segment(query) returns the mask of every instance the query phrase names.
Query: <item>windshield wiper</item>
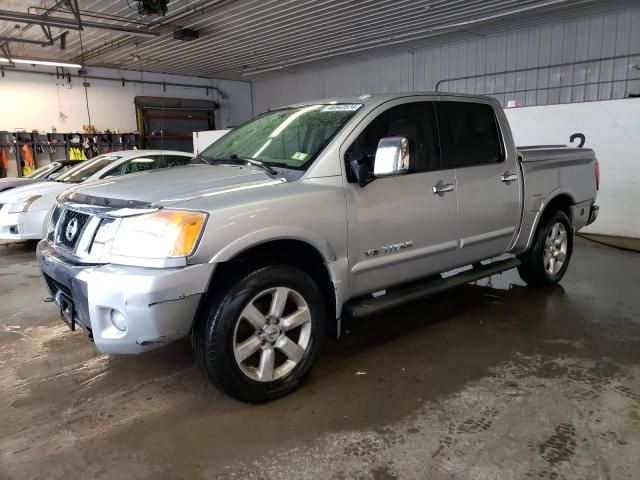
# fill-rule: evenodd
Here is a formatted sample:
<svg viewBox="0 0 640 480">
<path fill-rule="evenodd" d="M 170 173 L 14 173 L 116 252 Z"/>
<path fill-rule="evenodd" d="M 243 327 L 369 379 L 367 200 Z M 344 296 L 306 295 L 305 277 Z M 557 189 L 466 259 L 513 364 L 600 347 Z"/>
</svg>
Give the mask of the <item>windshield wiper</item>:
<svg viewBox="0 0 640 480">
<path fill-rule="evenodd" d="M 259 167 L 266 171 L 272 175 L 277 175 L 278 171 L 267 165 L 258 159 L 252 157 L 244 156 L 239 156 L 236 154 L 232 154 L 227 157 L 218 157 L 210 159 L 200 156 L 195 157 L 202 160 L 207 163 L 212 164 L 212 162 L 223 162 L 228 161 L 236 163 L 248 163 L 255 166 Z"/>
</svg>

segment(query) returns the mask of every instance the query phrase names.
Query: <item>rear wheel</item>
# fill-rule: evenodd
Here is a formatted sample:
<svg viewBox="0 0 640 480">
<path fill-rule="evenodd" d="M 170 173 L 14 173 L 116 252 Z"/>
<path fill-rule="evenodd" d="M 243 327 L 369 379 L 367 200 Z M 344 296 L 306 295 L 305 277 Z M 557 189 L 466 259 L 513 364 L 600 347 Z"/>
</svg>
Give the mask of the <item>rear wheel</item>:
<svg viewBox="0 0 640 480">
<path fill-rule="evenodd" d="M 527 284 L 537 286 L 546 286 L 558 283 L 563 277 L 566 272 L 571 258 L 573 247 L 573 230 L 569 219 L 563 211 L 556 211 L 544 218 L 541 222 L 530 249 L 519 257 L 522 263 L 518 268 L 520 276 Z"/>
<path fill-rule="evenodd" d="M 213 383 L 231 396 L 242 401 L 257 403 L 272 400 L 287 394 L 299 385 L 310 370 L 316 358 L 319 345 L 324 335 L 325 313 L 323 298 L 314 281 L 304 272 L 291 266 L 276 265 L 261 267 L 234 282 L 212 301 L 210 307 L 203 314 L 193 332 L 193 344 L 196 358 L 200 367 Z"/>
</svg>

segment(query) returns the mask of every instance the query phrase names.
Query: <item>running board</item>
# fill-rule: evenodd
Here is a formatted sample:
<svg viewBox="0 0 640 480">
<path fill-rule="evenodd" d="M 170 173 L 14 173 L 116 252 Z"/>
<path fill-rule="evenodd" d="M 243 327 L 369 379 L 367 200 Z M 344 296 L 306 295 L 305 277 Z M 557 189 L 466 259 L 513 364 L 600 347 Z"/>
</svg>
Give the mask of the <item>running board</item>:
<svg viewBox="0 0 640 480">
<path fill-rule="evenodd" d="M 520 265 L 521 261 L 515 257 L 478 266 L 468 270 L 464 271 L 452 276 L 410 285 L 404 288 L 400 287 L 396 290 L 380 297 L 370 297 L 348 302 L 344 307 L 345 314 L 354 320 L 400 306 L 407 303 L 423 299 L 427 297 L 453 288 L 471 282 L 512 269 Z"/>
</svg>

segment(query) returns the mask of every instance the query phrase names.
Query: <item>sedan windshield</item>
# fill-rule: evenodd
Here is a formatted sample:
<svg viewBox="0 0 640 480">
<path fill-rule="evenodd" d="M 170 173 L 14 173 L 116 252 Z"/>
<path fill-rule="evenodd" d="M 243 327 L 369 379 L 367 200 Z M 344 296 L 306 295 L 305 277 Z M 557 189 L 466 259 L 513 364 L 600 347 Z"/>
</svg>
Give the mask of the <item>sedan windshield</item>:
<svg viewBox="0 0 640 480">
<path fill-rule="evenodd" d="M 57 169 L 61 164 L 57 162 L 53 162 L 35 170 L 29 174 L 24 177 L 27 178 L 43 178 L 47 177 L 50 172 Z"/>
<path fill-rule="evenodd" d="M 363 104 L 314 104 L 276 110 L 265 113 L 231 131 L 203 151 L 200 156 L 207 161 L 248 158 L 258 160 L 266 164 L 301 170 L 306 170 L 316 156 Z"/>
<path fill-rule="evenodd" d="M 90 160 L 82 162 L 80 165 L 70 169 L 55 179 L 55 181 L 71 183 L 80 183 L 85 181 L 90 177 L 104 168 L 110 165 L 122 157 L 115 155 L 101 155 Z"/>
</svg>

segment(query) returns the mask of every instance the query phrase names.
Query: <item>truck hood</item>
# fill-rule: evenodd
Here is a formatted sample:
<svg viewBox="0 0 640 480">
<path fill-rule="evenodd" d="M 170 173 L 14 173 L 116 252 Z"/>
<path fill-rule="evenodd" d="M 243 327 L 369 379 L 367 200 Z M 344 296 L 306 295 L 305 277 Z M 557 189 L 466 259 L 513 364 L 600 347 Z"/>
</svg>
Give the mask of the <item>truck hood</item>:
<svg viewBox="0 0 640 480">
<path fill-rule="evenodd" d="M 265 187 L 285 183 L 284 179 L 274 179 L 262 171 L 246 166 L 224 165 L 189 165 L 179 167 L 132 174 L 88 183 L 73 190 L 75 196 L 86 196 L 116 200 L 132 201 L 157 206 L 167 206 L 199 198 L 227 193 L 240 189 Z"/>
</svg>

